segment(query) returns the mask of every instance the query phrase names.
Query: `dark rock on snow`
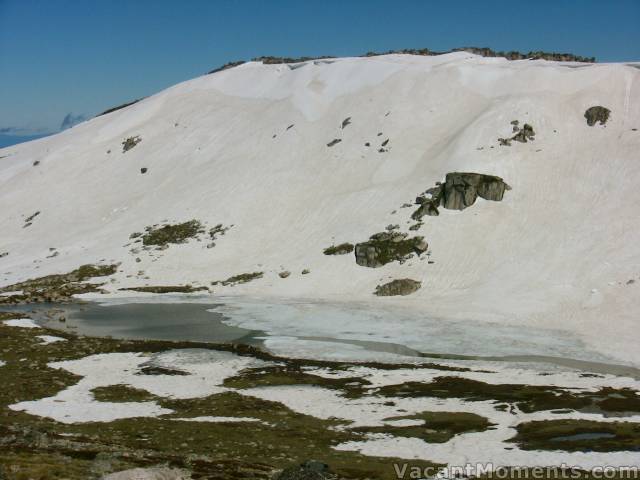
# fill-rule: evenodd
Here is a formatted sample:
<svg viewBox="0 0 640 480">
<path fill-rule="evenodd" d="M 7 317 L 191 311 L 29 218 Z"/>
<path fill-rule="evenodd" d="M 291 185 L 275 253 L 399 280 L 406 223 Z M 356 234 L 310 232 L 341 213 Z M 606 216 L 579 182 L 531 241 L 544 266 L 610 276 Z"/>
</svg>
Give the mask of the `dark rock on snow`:
<svg viewBox="0 0 640 480">
<path fill-rule="evenodd" d="M 368 241 L 356 244 L 355 249 L 356 263 L 359 265 L 374 268 L 380 267 L 388 263 L 395 261 L 402 263 L 414 255 L 420 255 L 428 250 L 428 245 L 424 238 L 420 236 L 408 238 L 407 233 L 393 232 L 382 232 L 372 235 Z"/>
<path fill-rule="evenodd" d="M 600 106 L 593 106 L 586 110 L 584 116 L 589 126 L 594 126 L 598 121 L 601 125 L 605 125 L 609 118 L 610 110 L 604 107 Z"/>
<path fill-rule="evenodd" d="M 462 210 L 474 204 L 477 197 L 493 201 L 502 201 L 505 190 L 510 190 L 510 187 L 500 177 L 476 173 L 451 172 L 447 174 L 443 192 L 443 206 L 448 209 Z"/>
<path fill-rule="evenodd" d="M 397 279 L 382 285 L 378 285 L 373 293 L 378 296 L 404 296 L 415 292 L 421 288 L 421 282 L 406 278 L 404 279 Z"/>
</svg>

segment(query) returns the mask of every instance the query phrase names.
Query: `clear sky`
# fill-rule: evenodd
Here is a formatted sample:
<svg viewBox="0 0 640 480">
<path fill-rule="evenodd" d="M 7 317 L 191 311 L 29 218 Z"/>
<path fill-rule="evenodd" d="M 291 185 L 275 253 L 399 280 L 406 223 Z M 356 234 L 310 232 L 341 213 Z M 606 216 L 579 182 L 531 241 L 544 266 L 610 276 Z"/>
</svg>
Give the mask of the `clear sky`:
<svg viewBox="0 0 640 480">
<path fill-rule="evenodd" d="M 264 55 L 298 56 L 331 55 L 343 56 L 405 48 L 428 48 L 441 51 L 460 46 L 490 47 L 496 50 L 549 50 L 597 57 L 598 61 L 640 61 L 640 0 L 562 0 L 510 1 L 311 0 L 0 0 L 0 133 L 10 127 L 18 127 L 25 133 L 57 130 L 66 114 L 91 115 L 127 101 L 151 94 L 180 81 L 200 75 L 228 61 Z"/>
</svg>

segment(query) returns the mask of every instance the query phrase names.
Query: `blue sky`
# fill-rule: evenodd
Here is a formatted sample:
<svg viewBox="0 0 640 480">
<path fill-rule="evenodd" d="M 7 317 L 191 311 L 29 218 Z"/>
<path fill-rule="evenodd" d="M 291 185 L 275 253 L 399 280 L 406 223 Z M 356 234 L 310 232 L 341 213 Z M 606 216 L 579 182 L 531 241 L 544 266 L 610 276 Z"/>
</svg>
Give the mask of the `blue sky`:
<svg viewBox="0 0 640 480">
<path fill-rule="evenodd" d="M 496 1 L 274 0 L 270 1 L 192 0 L 0 0 L 0 130 L 14 127 L 25 133 L 57 130 L 66 114 L 91 115 L 129 100 L 149 95 L 180 81 L 197 76 L 228 61 L 264 55 L 355 55 L 374 50 L 427 47 L 436 51 L 461 46 L 485 46 L 498 50 L 551 50 L 596 57 L 600 61 L 640 60 L 640 0 L 538 0 L 534 2 Z"/>
</svg>

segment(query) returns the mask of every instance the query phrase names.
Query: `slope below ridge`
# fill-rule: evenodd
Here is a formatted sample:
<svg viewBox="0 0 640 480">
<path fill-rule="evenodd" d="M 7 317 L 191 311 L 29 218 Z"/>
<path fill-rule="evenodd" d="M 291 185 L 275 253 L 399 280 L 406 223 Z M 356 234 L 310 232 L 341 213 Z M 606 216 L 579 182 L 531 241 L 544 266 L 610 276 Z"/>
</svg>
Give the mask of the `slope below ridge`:
<svg viewBox="0 0 640 480">
<path fill-rule="evenodd" d="M 640 136 L 640 70 L 618 64 L 569 65 L 543 61 L 509 61 L 460 53 L 431 57 L 398 55 L 313 61 L 298 65 L 264 65 L 254 62 L 179 84 L 122 110 L 98 117 L 52 137 L 0 150 L 0 255 L 0 285 L 9 285 L 28 278 L 69 271 L 84 263 L 121 262 L 120 271 L 106 287 L 111 291 L 135 285 L 204 285 L 246 272 L 264 271 L 264 278 L 240 285 L 213 287 L 215 294 L 303 298 L 327 301 L 362 301 L 379 308 L 413 309 L 433 317 L 557 328 L 575 333 L 576 338 L 620 361 L 638 363 L 637 309 L 640 299 L 640 222 L 636 211 L 640 201 Z M 501 202 L 479 200 L 464 211 L 441 209 L 439 217 L 424 217 L 420 231 L 409 231 L 413 208 L 400 208 L 455 170 L 501 176 L 511 187 Z M 363 242 L 389 224 L 398 224 L 403 232 L 422 235 L 429 244 L 430 258 L 369 268 L 357 265 L 352 255 L 325 256 L 322 249 L 334 244 Z M 195 240 L 160 251 L 137 251 L 129 235 L 156 224 L 181 222 L 197 219 L 209 228 L 219 224 L 232 227 L 209 248 Z M 422 288 L 408 297 L 379 298 L 372 295 L 375 286 L 395 278 L 411 278 L 422 282 Z M 536 140 L 502 147 L 497 140 L 512 135 L 512 120 L 533 125 Z M 583 115 L 587 107 L 605 105 L 612 113 L 606 125 L 588 126 Z M 142 141 L 123 154 L 123 140 L 138 136 Z M 25 219 L 36 212 L 41 212 L 26 229 Z M 283 269 L 293 273 L 287 279 L 277 276 Z"/>
</svg>

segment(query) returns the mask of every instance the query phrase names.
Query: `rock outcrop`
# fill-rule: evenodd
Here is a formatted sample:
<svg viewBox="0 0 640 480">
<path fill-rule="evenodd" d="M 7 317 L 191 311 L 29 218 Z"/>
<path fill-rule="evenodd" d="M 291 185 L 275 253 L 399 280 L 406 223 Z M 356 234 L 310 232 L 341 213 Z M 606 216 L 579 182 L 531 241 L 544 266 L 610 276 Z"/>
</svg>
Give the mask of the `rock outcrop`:
<svg viewBox="0 0 640 480">
<path fill-rule="evenodd" d="M 395 261 L 402 263 L 413 256 L 414 254 L 418 256 L 427 251 L 428 245 L 422 236 L 407 238 L 409 234 L 392 231 L 394 232 L 382 232 L 372 235 L 369 240 L 355 245 L 355 251 L 356 263 L 359 265 L 374 268 L 380 267 L 388 263 Z"/>
<path fill-rule="evenodd" d="M 480 197 L 486 200 L 497 201 L 502 201 L 505 190 L 510 190 L 510 187 L 500 177 L 476 173 L 457 172 L 447 173 L 443 189 L 442 204 L 446 209 L 462 210 L 474 204 L 477 198 Z"/>
<path fill-rule="evenodd" d="M 511 141 L 516 141 L 522 143 L 526 143 L 529 141 L 535 141 L 535 132 L 533 128 L 530 124 L 525 123 L 521 129 L 519 126 L 519 120 L 515 120 L 511 122 L 512 128 L 514 135 L 509 138 L 499 138 L 498 141 L 501 146 L 511 146 Z"/>
<path fill-rule="evenodd" d="M 323 251 L 324 255 L 342 255 L 351 253 L 354 249 L 354 245 L 347 243 L 343 243 L 338 245 L 333 245 L 324 249 Z"/>
<path fill-rule="evenodd" d="M 403 296 L 411 294 L 415 292 L 421 288 L 421 282 L 406 278 L 404 279 L 397 279 L 382 285 L 378 285 L 373 293 L 378 296 Z"/>
<path fill-rule="evenodd" d="M 589 126 L 594 126 L 598 121 L 601 125 L 605 125 L 609 118 L 610 110 L 605 107 L 599 106 L 592 106 L 586 110 L 584 116 Z"/>
</svg>

